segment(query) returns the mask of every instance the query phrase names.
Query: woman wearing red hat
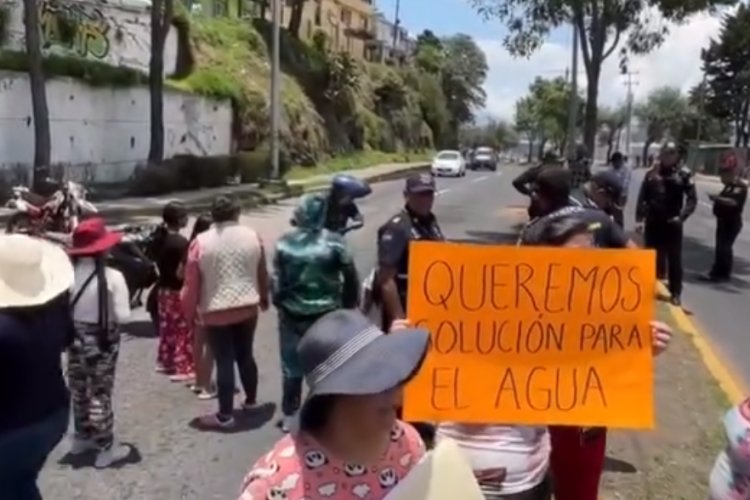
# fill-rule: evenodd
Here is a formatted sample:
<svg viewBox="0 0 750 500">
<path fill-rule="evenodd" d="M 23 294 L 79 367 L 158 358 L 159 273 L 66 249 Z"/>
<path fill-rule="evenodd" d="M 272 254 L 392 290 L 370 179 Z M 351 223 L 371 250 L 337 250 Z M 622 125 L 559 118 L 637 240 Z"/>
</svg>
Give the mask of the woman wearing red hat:
<svg viewBox="0 0 750 500">
<path fill-rule="evenodd" d="M 105 258 L 109 250 L 121 241 L 121 234 L 107 231 L 103 218 L 93 218 L 81 222 L 73 232 L 72 245 L 68 252 L 73 261 L 75 279 L 71 291 L 71 306 L 75 329 L 75 338 L 68 350 L 68 374 L 73 406 L 74 432 L 70 454 L 76 455 L 92 450 L 97 452 L 95 464 L 96 468 L 103 468 L 128 457 L 131 448 L 115 442 L 113 431 L 114 416 L 112 406 L 112 397 L 120 340 L 119 325 L 127 321 L 130 315 L 129 292 L 122 273 L 105 265 Z"/>
</svg>

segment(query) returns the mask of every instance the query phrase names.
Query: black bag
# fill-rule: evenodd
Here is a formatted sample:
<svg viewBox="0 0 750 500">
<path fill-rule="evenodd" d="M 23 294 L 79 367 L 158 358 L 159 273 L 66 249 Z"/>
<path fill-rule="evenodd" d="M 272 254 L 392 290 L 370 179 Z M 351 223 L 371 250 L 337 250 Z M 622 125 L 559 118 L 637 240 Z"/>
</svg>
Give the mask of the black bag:
<svg viewBox="0 0 750 500">
<path fill-rule="evenodd" d="M 155 283 L 158 277 L 154 264 L 144 254 L 135 242 L 122 242 L 111 249 L 108 264 L 122 273 L 124 277 L 132 299 L 137 291 L 147 289 Z"/>
</svg>

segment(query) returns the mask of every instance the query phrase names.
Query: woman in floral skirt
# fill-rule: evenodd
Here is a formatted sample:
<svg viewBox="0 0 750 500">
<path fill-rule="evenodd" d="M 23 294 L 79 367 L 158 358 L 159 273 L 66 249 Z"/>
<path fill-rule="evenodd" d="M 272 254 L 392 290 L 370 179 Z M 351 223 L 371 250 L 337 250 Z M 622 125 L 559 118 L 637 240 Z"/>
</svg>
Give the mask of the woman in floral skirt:
<svg viewBox="0 0 750 500">
<path fill-rule="evenodd" d="M 186 226 L 188 218 L 187 210 L 184 205 L 178 202 L 170 202 L 163 209 L 163 223 L 156 237 L 156 259 L 159 272 L 158 291 L 159 344 L 158 349 L 157 370 L 171 375 L 170 380 L 177 382 L 186 382 L 195 378 L 195 370 L 193 352 L 193 326 L 186 321 L 181 307 L 180 292 L 183 282 L 181 269 L 187 251 L 188 241 L 179 231 Z"/>
</svg>

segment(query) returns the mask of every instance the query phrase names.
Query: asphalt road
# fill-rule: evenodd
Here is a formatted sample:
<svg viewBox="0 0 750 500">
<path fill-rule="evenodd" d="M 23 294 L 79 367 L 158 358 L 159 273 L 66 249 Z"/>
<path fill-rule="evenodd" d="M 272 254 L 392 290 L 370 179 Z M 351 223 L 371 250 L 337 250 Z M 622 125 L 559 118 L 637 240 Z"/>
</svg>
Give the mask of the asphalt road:
<svg viewBox="0 0 750 500">
<path fill-rule="evenodd" d="M 710 269 L 713 262 L 715 222 L 708 194 L 718 192 L 721 188 L 720 183 L 699 181 L 697 185 L 699 202 L 696 211 L 684 226 L 683 259 L 685 274 L 685 286 L 683 294 L 683 304 L 692 314 L 692 319 L 709 338 L 719 357 L 727 363 L 730 373 L 735 374 L 745 389 L 750 388 L 750 232 L 750 206 L 746 204 L 744 212 L 745 228 L 738 238 L 734 248 L 735 262 L 733 281 L 725 284 L 712 284 L 700 281 L 699 276 Z M 632 228 L 634 213 L 634 204 L 644 171 L 640 170 L 635 172 L 632 179 L 630 201 L 627 210 L 629 218 L 625 223 Z"/>
<path fill-rule="evenodd" d="M 131 461 L 114 470 L 94 470 L 92 457 L 73 463 L 60 463 L 67 445 L 65 440 L 50 458 L 40 478 L 44 496 L 51 499 L 146 500 L 200 500 L 236 498 L 243 477 L 254 461 L 266 451 L 280 435 L 274 424 L 279 415 L 280 381 L 275 312 L 271 311 L 262 315 L 256 335 L 255 351 L 260 367 L 260 402 L 268 402 L 267 410 L 251 420 L 242 420 L 237 432 L 226 434 L 203 432 L 191 428 L 190 421 L 195 417 L 215 410 L 216 401 L 200 402 L 185 388 L 154 372 L 156 341 L 143 312 L 139 310 L 122 345 L 116 384 L 116 424 L 118 437 L 135 448 Z M 696 320 L 709 335 L 723 358 L 750 384 L 750 343 L 748 339 L 750 272 L 750 234 L 742 233 L 736 245 L 736 278 L 731 284 L 718 286 L 700 283 L 695 276 L 709 268 L 712 262 L 714 222 L 706 194 L 718 190 L 718 184 L 699 184 L 701 205 L 685 227 L 686 306 L 694 311 Z M 517 232 L 513 227 L 525 219 L 526 200 L 514 191 L 509 182 L 521 169 L 506 167 L 495 173 L 470 173 L 463 179 L 438 179 L 439 196 L 434 207 L 443 229 L 449 239 L 487 243 L 514 242 Z M 403 181 L 390 181 L 373 185 L 373 194 L 359 205 L 367 220 L 364 228 L 347 236 L 362 275 L 370 271 L 375 262 L 375 235 L 377 228 L 401 207 Z M 289 200 L 245 214 L 242 221 L 258 230 L 269 248 L 286 229 L 296 200 Z M 631 200 L 634 201 L 643 173 L 639 170 L 633 176 Z M 632 228 L 633 202 L 627 210 L 627 225 Z"/>
<path fill-rule="evenodd" d="M 115 392 L 116 430 L 118 438 L 136 448 L 131 461 L 114 470 L 97 470 L 92 467 L 93 457 L 71 462 L 60 463 L 68 444 L 64 440 L 47 462 L 40 479 L 43 495 L 49 499 L 148 500 L 200 500 L 236 498 L 244 475 L 252 465 L 281 435 L 274 425 L 279 415 L 280 379 L 275 312 L 271 311 L 262 315 L 256 335 L 255 352 L 260 368 L 259 401 L 268 403 L 267 410 L 252 420 L 242 420 L 237 433 L 225 434 L 197 431 L 189 425 L 194 417 L 216 410 L 216 401 L 200 402 L 182 385 L 172 383 L 154 371 L 157 342 L 143 312 L 138 311 L 121 348 Z M 444 232 L 450 239 L 492 242 L 512 241 L 515 237 L 514 224 L 519 222 L 524 210 L 507 208 L 510 204 L 522 208 L 524 200 L 509 184 L 515 169 L 493 173 L 470 173 L 463 179 L 438 179 L 439 194 L 435 209 Z M 366 218 L 366 227 L 347 236 L 355 255 L 361 274 L 367 274 L 375 263 L 375 236 L 377 228 L 400 209 L 402 202 L 403 180 L 375 184 L 371 195 L 359 205 Z M 287 228 L 295 200 L 289 200 L 244 215 L 242 221 L 259 231 L 268 249 Z"/>
</svg>

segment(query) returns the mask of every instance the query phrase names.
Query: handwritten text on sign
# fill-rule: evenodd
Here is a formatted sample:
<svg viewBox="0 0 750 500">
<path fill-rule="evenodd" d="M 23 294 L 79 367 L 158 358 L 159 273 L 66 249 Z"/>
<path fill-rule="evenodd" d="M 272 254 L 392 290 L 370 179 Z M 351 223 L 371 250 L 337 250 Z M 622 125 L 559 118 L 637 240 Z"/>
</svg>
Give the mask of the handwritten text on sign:
<svg viewBox="0 0 750 500">
<path fill-rule="evenodd" d="M 421 371 L 406 389 L 405 418 L 414 421 L 443 421 L 521 424 L 557 424 L 635 428 L 653 428 L 653 375 L 649 321 L 653 320 L 654 254 L 647 250 L 618 250 L 480 246 L 444 243 L 422 242 L 410 246 L 408 317 L 431 332 L 430 349 Z"/>
</svg>

